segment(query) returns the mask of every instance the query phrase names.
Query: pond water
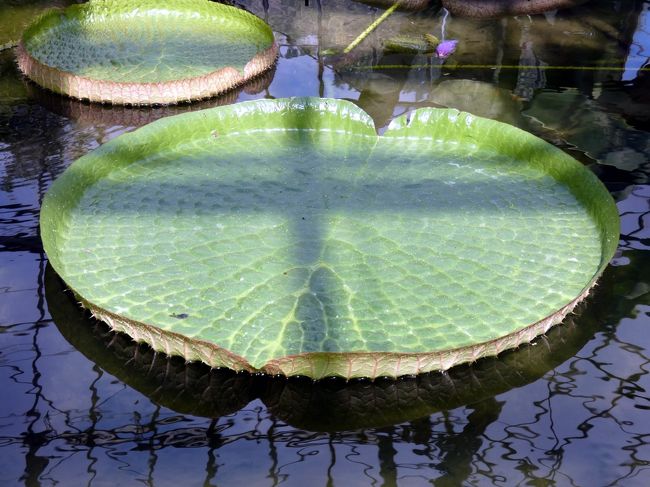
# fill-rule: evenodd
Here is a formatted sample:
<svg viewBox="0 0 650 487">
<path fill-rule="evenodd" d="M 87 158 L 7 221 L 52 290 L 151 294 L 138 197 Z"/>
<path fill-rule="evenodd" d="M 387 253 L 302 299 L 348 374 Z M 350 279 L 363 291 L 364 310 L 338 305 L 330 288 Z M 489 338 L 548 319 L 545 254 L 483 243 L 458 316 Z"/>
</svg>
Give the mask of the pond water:
<svg viewBox="0 0 650 487">
<path fill-rule="evenodd" d="M 19 76 L 11 49 L 0 51 L 0 446 L 0 485 L 221 485 L 406 485 L 610 485 L 641 486 L 650 485 L 650 333 L 650 240 L 650 2 L 638 0 L 591 0 L 565 10 L 487 20 L 464 19 L 431 3 L 422 10 L 395 12 L 346 57 L 339 52 L 385 10 L 350 0 L 246 0 L 239 5 L 270 22 L 281 48 L 277 70 L 236 93 L 192 105 L 153 109 L 113 108 L 74 101 L 42 91 Z M 470 366 L 398 380 L 289 380 L 217 371 L 161 356 L 108 330 L 81 311 L 46 262 L 38 232 L 39 205 L 50 183 L 74 160 L 109 139 L 162 116 L 249 99 L 308 95 L 349 99 L 370 113 L 380 132 L 394 116 L 425 106 L 451 106 L 521 127 L 562 148 L 597 173 L 617 202 L 623 223 L 618 253 L 591 296 L 569 319 L 529 345 Z M 393 36 L 426 34 L 459 41 L 457 51 L 444 61 L 424 55 L 385 53 L 381 41 Z M 0 7 L 0 31 L 8 33 L 43 6 L 67 2 L 9 0 Z"/>
</svg>

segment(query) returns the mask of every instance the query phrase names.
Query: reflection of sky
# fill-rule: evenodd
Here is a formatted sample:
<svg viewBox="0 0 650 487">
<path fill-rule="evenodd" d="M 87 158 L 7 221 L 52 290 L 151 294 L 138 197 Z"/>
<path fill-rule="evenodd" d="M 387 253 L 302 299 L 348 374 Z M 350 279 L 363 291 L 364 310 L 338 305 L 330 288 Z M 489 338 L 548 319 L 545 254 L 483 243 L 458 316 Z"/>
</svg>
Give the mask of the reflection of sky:
<svg viewBox="0 0 650 487">
<path fill-rule="evenodd" d="M 650 61 L 650 3 L 646 3 L 639 17 L 639 21 L 630 49 L 625 65 L 625 71 L 623 77 L 623 81 L 629 81 L 634 79 L 637 74 L 637 70 Z"/>
</svg>

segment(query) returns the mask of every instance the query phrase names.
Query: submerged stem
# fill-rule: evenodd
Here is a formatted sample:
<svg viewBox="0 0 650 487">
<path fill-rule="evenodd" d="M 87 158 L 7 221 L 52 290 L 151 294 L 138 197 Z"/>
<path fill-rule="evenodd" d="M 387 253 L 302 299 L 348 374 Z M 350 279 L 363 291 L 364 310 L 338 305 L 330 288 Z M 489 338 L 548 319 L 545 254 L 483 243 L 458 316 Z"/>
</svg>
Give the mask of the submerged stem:
<svg viewBox="0 0 650 487">
<path fill-rule="evenodd" d="M 344 54 L 349 53 L 353 49 L 360 43 L 376 28 L 389 16 L 400 6 L 401 0 L 398 0 L 389 8 L 376 20 L 372 23 L 343 50 Z"/>
</svg>

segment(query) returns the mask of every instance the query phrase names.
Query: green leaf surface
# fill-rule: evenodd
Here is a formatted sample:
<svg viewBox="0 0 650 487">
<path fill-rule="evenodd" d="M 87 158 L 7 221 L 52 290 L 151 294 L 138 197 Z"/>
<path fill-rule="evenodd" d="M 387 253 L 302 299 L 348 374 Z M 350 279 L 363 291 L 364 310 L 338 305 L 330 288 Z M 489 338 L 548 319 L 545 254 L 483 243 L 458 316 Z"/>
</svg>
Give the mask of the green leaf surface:
<svg viewBox="0 0 650 487">
<path fill-rule="evenodd" d="M 45 65 L 83 77 L 118 82 L 156 83 L 201 76 L 225 67 L 233 67 L 241 71 L 253 57 L 273 44 L 273 35 L 268 25 L 256 17 L 240 9 L 204 0 L 173 0 L 162 3 L 152 0 L 93 0 L 85 4 L 71 6 L 64 11 L 54 11 L 42 17 L 24 33 L 23 42 L 30 55 Z"/>
<path fill-rule="evenodd" d="M 573 302 L 588 290 L 616 250 L 619 217 L 611 197 L 593 174 L 554 147 L 513 127 L 452 110 L 423 109 L 395 120 L 383 136 L 378 137 L 367 114 L 348 102 L 316 99 L 258 100 L 164 119 L 118 138 L 74 163 L 51 188 L 43 204 L 41 229 L 45 247 L 54 268 L 89 307 L 110 324 L 161 350 L 217 365 L 287 374 L 360 376 L 399 375 L 447 367 L 527 341 L 524 331 L 540 321 L 561 319 Z M 208 351 L 228 350 L 228 358 Z"/>
</svg>

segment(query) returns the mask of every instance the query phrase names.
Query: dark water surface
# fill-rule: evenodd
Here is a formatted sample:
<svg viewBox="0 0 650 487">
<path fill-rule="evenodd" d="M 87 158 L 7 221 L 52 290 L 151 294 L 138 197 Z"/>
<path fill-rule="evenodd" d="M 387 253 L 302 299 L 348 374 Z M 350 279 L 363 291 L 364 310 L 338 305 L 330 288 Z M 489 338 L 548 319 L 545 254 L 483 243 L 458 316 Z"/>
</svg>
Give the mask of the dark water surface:
<svg viewBox="0 0 650 487">
<path fill-rule="evenodd" d="M 277 71 L 237 93 L 194 105 L 170 108 L 134 109 L 94 106 L 49 94 L 24 81 L 16 70 L 11 49 L 0 52 L 0 471 L 0 485 L 154 485 L 159 486 L 214 485 L 442 486 L 469 485 L 650 486 L 650 271 L 650 2 L 637 0 L 593 0 L 563 11 L 493 20 L 461 19 L 434 6 L 418 12 L 396 12 L 348 56 L 336 55 L 383 10 L 351 0 L 249 0 L 241 5 L 270 22 L 282 47 Z M 39 205 L 48 186 L 73 160 L 117 135 L 165 115 L 254 98 L 300 95 L 349 98 L 371 114 L 380 130 L 395 116 L 422 106 L 451 106 L 512 124 L 539 135 L 578 158 L 601 178 L 616 199 L 623 220 L 619 252 L 591 297 L 568 320 L 526 347 L 449 371 L 393 381 L 283 380 L 217 371 L 154 354 L 84 315 L 47 264 L 38 233 Z M 381 40 L 392 35 L 426 33 L 459 41 L 458 50 L 444 62 L 427 56 L 384 53 Z M 0 22 L 15 24 L 22 8 L 59 3 L 11 0 L 0 5 Z"/>
</svg>

